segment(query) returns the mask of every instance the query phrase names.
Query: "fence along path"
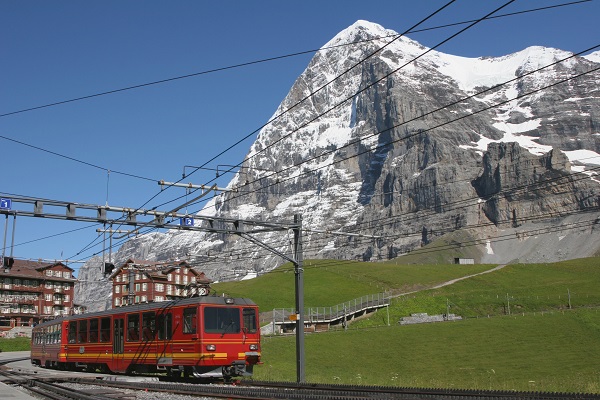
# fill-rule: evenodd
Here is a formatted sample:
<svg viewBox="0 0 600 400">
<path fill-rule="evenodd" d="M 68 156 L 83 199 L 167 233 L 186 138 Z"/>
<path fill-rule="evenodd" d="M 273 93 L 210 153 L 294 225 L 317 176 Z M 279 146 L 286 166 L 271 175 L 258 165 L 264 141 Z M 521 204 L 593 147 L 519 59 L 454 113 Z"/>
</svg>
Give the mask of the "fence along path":
<svg viewBox="0 0 600 400">
<path fill-rule="evenodd" d="M 368 295 L 333 306 L 327 307 L 312 307 L 304 310 L 304 322 L 309 325 L 320 324 L 334 324 L 353 319 L 363 314 L 390 305 L 391 293 L 386 292 L 376 294 Z M 272 317 L 273 328 L 278 325 L 287 325 L 295 323 L 295 310 L 292 308 L 281 308 L 279 309 L 274 309 Z"/>
</svg>

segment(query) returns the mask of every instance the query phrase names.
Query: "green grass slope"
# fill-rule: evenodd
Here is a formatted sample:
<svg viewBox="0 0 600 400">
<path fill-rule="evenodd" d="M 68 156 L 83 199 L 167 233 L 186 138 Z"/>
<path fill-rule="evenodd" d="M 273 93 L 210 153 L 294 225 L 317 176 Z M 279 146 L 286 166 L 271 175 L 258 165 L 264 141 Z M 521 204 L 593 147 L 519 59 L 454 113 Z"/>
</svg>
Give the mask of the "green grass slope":
<svg viewBox="0 0 600 400">
<path fill-rule="evenodd" d="M 496 266 L 484 265 L 415 264 L 336 262 L 326 260 L 306 262 L 304 273 L 305 289 L 305 306 L 331 306 L 363 295 L 389 291 L 395 296 L 389 308 L 351 324 L 348 330 L 306 335 L 306 379 L 311 382 L 350 383 L 374 385 L 582 392 L 600 393 L 600 362 L 597 357 L 600 349 L 600 261 L 597 257 L 550 264 L 527 264 L 508 265 L 496 271 L 471 277 L 438 289 L 427 289 L 445 282 L 489 270 Z M 294 273 L 288 265 L 254 280 L 214 285 L 218 292 L 253 298 L 265 312 L 277 307 L 294 308 Z M 295 340 L 293 336 L 265 337 L 262 345 L 264 365 L 255 368 L 255 379 L 296 380 Z M 401 317 L 416 313 L 442 314 L 449 311 L 465 318 L 461 321 L 401 326 L 398 322 Z"/>
<path fill-rule="evenodd" d="M 597 356 L 600 350 L 600 314 L 598 310 L 579 309 L 562 312 L 528 314 L 518 316 L 471 319 L 463 321 L 402 326 L 396 324 L 386 328 L 341 331 L 305 335 L 306 380 L 310 382 L 344 383 L 417 387 L 425 387 L 596 393 L 600 392 L 600 366 Z M 295 338 L 281 337 L 264 337 L 262 347 L 264 364 L 255 368 L 255 379 L 295 381 Z"/>
<path fill-rule="evenodd" d="M 304 264 L 303 281 L 304 279 L 305 307 L 321 307 L 339 304 L 361 296 L 389 291 L 396 293 L 413 291 L 433 286 L 448 280 L 488 270 L 495 266 L 485 265 L 456 265 L 450 264 L 416 265 L 397 264 L 394 262 L 374 263 L 322 260 L 306 260 Z M 211 286 L 216 293 L 226 293 L 235 297 L 248 297 L 255 301 L 263 311 L 270 311 L 275 308 L 293 308 L 295 303 L 295 273 L 290 263 L 255 279 L 244 281 L 216 283 Z"/>
</svg>

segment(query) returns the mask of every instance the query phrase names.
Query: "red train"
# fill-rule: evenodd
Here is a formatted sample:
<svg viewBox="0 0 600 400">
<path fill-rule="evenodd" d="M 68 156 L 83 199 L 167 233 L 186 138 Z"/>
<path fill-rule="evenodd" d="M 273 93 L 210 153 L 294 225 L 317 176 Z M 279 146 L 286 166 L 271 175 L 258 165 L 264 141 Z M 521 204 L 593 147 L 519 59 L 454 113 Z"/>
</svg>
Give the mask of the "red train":
<svg viewBox="0 0 600 400">
<path fill-rule="evenodd" d="M 172 376 L 192 376 L 200 378 L 223 378 L 227 380 L 233 377 L 252 375 L 254 365 L 260 362 L 260 330 L 257 305 L 247 298 L 195 297 L 178 300 L 134 305 L 105 311 L 71 316 L 42 323 L 33 328 L 32 337 L 31 362 L 42 367 L 120 373 L 138 372 L 142 373 L 163 371 Z"/>
</svg>

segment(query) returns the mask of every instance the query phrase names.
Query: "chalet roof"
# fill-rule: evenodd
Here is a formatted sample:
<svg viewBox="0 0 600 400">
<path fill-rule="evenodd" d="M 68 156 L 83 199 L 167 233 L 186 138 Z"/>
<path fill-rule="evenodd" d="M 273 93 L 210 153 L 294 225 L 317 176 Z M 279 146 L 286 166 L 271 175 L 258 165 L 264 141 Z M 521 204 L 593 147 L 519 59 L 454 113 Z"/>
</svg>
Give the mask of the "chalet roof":
<svg viewBox="0 0 600 400">
<path fill-rule="evenodd" d="M 59 265 L 72 272 L 75 270 L 60 262 L 47 262 L 19 259 L 14 259 L 14 262 L 11 268 L 2 268 L 0 271 L 0 276 L 14 277 L 28 279 L 40 279 L 44 280 L 49 278 L 42 272 L 49 268 Z M 58 281 L 71 282 L 75 280 L 74 278 L 51 277 L 51 280 Z"/>
<path fill-rule="evenodd" d="M 154 279 L 165 280 L 168 278 L 168 274 L 175 270 L 183 268 L 188 268 L 191 273 L 196 276 L 196 281 L 199 283 L 208 284 L 212 283 L 212 280 L 208 279 L 203 272 L 199 272 L 192 267 L 186 260 L 179 261 L 175 261 L 171 263 L 134 259 L 130 258 L 114 270 L 109 277 L 112 281 L 126 266 L 133 264 L 145 267 L 143 272 L 149 275 Z"/>
</svg>

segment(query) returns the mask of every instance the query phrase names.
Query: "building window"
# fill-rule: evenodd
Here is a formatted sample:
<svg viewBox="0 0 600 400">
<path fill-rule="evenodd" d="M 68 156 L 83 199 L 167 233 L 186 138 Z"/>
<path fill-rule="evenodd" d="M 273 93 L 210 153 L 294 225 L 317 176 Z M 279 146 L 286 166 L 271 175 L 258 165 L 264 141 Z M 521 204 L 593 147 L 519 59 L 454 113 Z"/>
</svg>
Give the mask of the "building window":
<svg viewBox="0 0 600 400">
<path fill-rule="evenodd" d="M 120 298 L 116 297 L 118 298 L 115 298 L 114 303 L 115 307 L 121 306 L 120 305 Z"/>
<path fill-rule="evenodd" d="M 116 278 L 116 282 L 121 282 L 121 275 L 117 275 Z"/>
<path fill-rule="evenodd" d="M 142 283 L 142 290 L 143 292 L 147 292 L 148 288 L 148 284 L 146 283 Z"/>
<path fill-rule="evenodd" d="M 64 272 L 63 273 L 63 277 L 69 279 L 71 277 L 71 273 L 70 271 L 66 271 Z"/>
<path fill-rule="evenodd" d="M 164 292 L 164 284 L 157 283 L 156 285 L 155 283 L 155 291 L 160 292 Z"/>
<path fill-rule="evenodd" d="M 115 289 L 114 292 L 115 293 L 117 294 L 120 293 L 120 286 L 118 285 L 116 285 L 114 289 Z"/>
<path fill-rule="evenodd" d="M 147 297 L 146 295 L 142 295 L 141 298 L 141 302 L 143 303 L 147 302 Z"/>
<path fill-rule="evenodd" d="M 48 301 L 52 301 L 52 295 L 53 294 L 47 293 L 45 295 L 45 300 Z"/>
<path fill-rule="evenodd" d="M 181 279 L 180 275 L 176 275 L 175 278 L 175 284 L 180 284 L 180 277 Z"/>
<path fill-rule="evenodd" d="M 140 291 L 140 285 L 141 284 L 137 283 L 135 285 L 135 291 L 138 292 Z"/>
<path fill-rule="evenodd" d="M 51 270 L 46 270 L 46 276 L 51 276 L 53 275 L 53 271 Z"/>
<path fill-rule="evenodd" d="M 70 297 L 69 295 L 65 295 L 64 298 L 64 302 L 68 302 L 70 301 Z"/>
<path fill-rule="evenodd" d="M 48 281 L 46 281 L 45 286 L 46 289 L 52 289 L 53 287 L 53 283 Z"/>
</svg>

